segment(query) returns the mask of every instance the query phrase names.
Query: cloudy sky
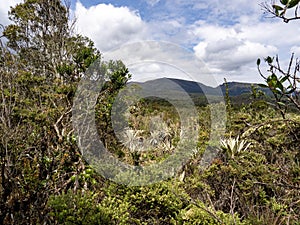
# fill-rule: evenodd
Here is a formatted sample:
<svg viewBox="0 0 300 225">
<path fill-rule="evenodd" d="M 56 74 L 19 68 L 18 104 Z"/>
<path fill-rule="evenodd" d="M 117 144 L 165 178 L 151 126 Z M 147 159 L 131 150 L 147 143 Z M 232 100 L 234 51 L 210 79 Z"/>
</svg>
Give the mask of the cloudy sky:
<svg viewBox="0 0 300 225">
<path fill-rule="evenodd" d="M 300 56 L 300 27 L 297 21 L 286 24 L 278 19 L 265 18 L 259 5 L 263 0 L 233 0 L 229 1 L 219 0 L 102 0 L 71 0 L 73 12 L 77 19 L 77 32 L 90 37 L 104 55 L 116 49 L 122 52 L 123 46 L 129 43 L 140 42 L 151 40 L 172 43 L 184 49 L 187 53 L 197 56 L 209 70 L 211 74 L 218 83 L 222 83 L 224 78 L 230 81 L 255 82 L 262 82 L 256 68 L 256 58 L 279 54 L 282 62 L 282 66 L 286 65 L 292 51 Z M 160 63 L 148 63 L 147 67 L 140 66 L 139 70 L 133 70 L 135 79 L 160 76 L 173 76 L 184 78 L 181 72 L 174 72 L 174 68 L 169 70 L 162 66 L 164 61 L 160 54 L 164 54 L 165 59 L 172 59 L 182 54 L 177 54 L 164 48 L 163 53 L 153 49 L 149 46 L 143 49 L 143 56 L 151 55 L 150 59 L 155 61 L 155 56 Z M 8 24 L 7 13 L 9 5 L 13 5 L 20 0 L 0 0 L 0 23 Z M 126 58 L 135 57 L 133 50 Z M 178 70 L 183 69 L 178 63 L 177 66 Z M 177 64 L 181 59 L 173 59 Z M 135 52 L 139 57 L 141 53 Z M 201 81 L 201 75 L 199 75 L 199 81 Z"/>
</svg>

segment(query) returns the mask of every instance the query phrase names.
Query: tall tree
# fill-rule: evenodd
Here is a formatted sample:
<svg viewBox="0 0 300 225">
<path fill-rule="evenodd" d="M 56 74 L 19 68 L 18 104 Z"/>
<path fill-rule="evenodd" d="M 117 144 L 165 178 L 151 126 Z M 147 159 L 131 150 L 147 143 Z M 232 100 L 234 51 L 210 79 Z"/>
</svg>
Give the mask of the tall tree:
<svg viewBox="0 0 300 225">
<path fill-rule="evenodd" d="M 86 189 L 92 185 L 91 178 L 80 178 L 87 166 L 82 158 L 74 137 L 71 118 L 71 112 L 74 96 L 78 82 L 92 63 L 101 56 L 90 39 L 74 34 L 70 25 L 68 5 L 64 4 L 59 0 L 24 0 L 24 2 L 17 5 L 10 10 L 9 14 L 12 24 L 4 28 L 5 45 L 0 41 L 0 193 L 0 224 L 42 224 L 49 223 L 50 218 L 47 210 L 47 201 L 51 195 L 62 193 L 69 189 L 75 190 Z M 129 75 L 123 64 L 119 62 L 104 64 L 107 83 L 101 96 L 107 93 L 112 96 L 127 82 Z M 101 99 L 101 105 L 110 103 L 105 99 Z"/>
<path fill-rule="evenodd" d="M 5 28 L 4 35 L 8 40 L 8 47 L 18 54 L 21 60 L 37 74 L 43 76 L 51 78 L 57 78 L 74 81 L 74 78 L 78 77 L 80 72 L 96 59 L 100 54 L 94 47 L 92 42 L 88 39 L 73 33 L 73 24 L 69 22 L 69 4 L 64 4 L 59 0 L 25 0 L 24 3 L 17 4 L 9 13 L 9 18 L 13 23 Z"/>
</svg>

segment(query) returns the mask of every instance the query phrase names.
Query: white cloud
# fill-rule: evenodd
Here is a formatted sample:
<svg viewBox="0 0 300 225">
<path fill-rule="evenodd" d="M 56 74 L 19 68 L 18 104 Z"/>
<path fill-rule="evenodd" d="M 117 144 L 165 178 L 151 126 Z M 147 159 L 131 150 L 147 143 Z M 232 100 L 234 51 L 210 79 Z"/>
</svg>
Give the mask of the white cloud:
<svg viewBox="0 0 300 225">
<path fill-rule="evenodd" d="M 184 40 L 187 40 L 186 35 L 186 29 L 183 21 L 179 18 L 175 19 L 172 19 L 156 21 L 151 21 L 147 23 L 148 33 L 148 38 L 154 40 L 160 40 L 172 42 L 176 43 L 180 43 L 182 44 Z"/>
<path fill-rule="evenodd" d="M 145 34 L 146 30 L 146 26 L 137 12 L 132 11 L 126 7 L 116 7 L 110 4 L 100 4 L 89 8 L 85 8 L 79 1 L 76 4 L 75 14 L 77 18 L 77 25 L 79 33 L 89 37 L 93 40 L 98 48 L 102 51 L 107 51 L 115 48 L 127 42 L 141 39 Z"/>
<path fill-rule="evenodd" d="M 140 41 L 142 42 L 132 43 L 122 46 L 122 48 L 104 54 L 104 60 L 111 59 L 119 59 L 123 61 L 133 75 L 133 80 L 141 81 L 147 79 L 153 79 L 161 77 L 170 77 L 196 81 L 214 86 L 217 86 L 215 81 L 204 63 L 197 58 L 192 51 L 188 51 L 180 46 L 170 42 L 148 41 Z"/>
<path fill-rule="evenodd" d="M 249 81 L 260 80 L 256 65 L 256 59 L 283 52 L 288 55 L 291 48 L 300 42 L 300 36 L 294 34 L 300 30 L 296 23 L 291 23 L 287 25 L 278 20 L 271 19 L 267 20 L 262 19 L 262 13 L 259 3 L 262 1 L 232 0 L 230 4 L 226 4 L 222 1 L 218 0 L 205 1 L 201 0 L 167 0 L 161 2 L 163 8 L 150 17 L 142 19 L 138 13 L 126 7 L 117 7 L 110 5 L 101 4 L 86 9 L 81 3 L 77 3 L 75 12 L 78 18 L 78 28 L 81 33 L 90 37 L 101 51 L 108 51 L 127 43 L 142 40 L 160 40 L 173 42 L 182 46 L 188 46 L 193 49 L 196 55 L 206 63 L 212 73 L 216 75 L 219 82 L 223 82 L 223 77 L 227 77 L 229 80 L 236 79 L 239 81 Z M 158 69 L 157 65 L 148 65 L 148 68 L 140 68 L 139 73 L 149 77 L 150 70 L 154 73 Z M 143 48 L 143 52 L 144 56 L 154 54 L 153 49 Z M 144 0 L 151 6 L 155 6 L 160 0 Z M 202 20 L 191 22 L 191 18 L 203 18 Z M 201 14 L 204 16 L 197 17 L 197 14 Z M 172 54 L 168 57 L 172 58 Z"/>
<path fill-rule="evenodd" d="M 296 56 L 300 54 L 300 48 L 298 44 L 300 41 L 300 36 L 295 34 L 299 33 L 300 29 L 297 23 L 287 25 L 278 21 L 274 21 L 270 19 L 270 21 L 262 21 L 255 24 L 246 24 L 242 21 L 236 24 L 224 26 L 221 25 L 209 24 L 203 21 L 198 21 L 190 27 L 189 33 L 193 35 L 195 40 L 199 40 L 194 49 L 196 55 L 200 58 L 205 61 L 209 68 L 220 77 L 229 77 L 229 81 L 233 78 L 239 81 L 246 81 L 261 80 L 256 67 L 256 58 L 263 58 L 269 55 L 272 56 L 279 55 L 283 66 L 287 63 L 287 59 L 290 55 L 290 52 L 295 52 Z"/>
<path fill-rule="evenodd" d="M 251 25 L 245 25 L 247 24 L 239 25 L 235 25 L 240 31 L 239 36 L 242 38 L 247 38 L 257 42 L 260 42 L 268 44 L 271 43 L 274 45 L 285 47 L 289 45 L 294 45 L 300 42 L 300 36 L 296 34 L 300 32 L 299 24 L 297 22 L 291 23 L 286 24 L 281 21 L 275 20 L 270 19 L 269 21 L 265 22 L 261 22 Z"/>
<path fill-rule="evenodd" d="M 239 70 L 243 67 L 256 61 L 257 58 L 269 55 L 275 54 L 277 50 L 274 46 L 268 46 L 258 43 L 247 41 L 243 41 L 236 39 L 229 39 L 221 40 L 217 42 L 209 43 L 205 49 L 206 53 L 205 61 L 211 65 L 220 69 L 221 70 L 229 72 Z"/>
<path fill-rule="evenodd" d="M 161 1 L 159 0 L 146 0 L 147 4 L 148 4 L 153 7 L 155 5 Z"/>
<path fill-rule="evenodd" d="M 122 1 L 123 7 L 119 7 L 108 4 L 100 4 L 87 8 L 78 0 L 74 12 L 77 18 L 77 24 L 78 32 L 92 39 L 100 51 L 106 53 L 127 43 L 144 40 L 158 40 L 171 42 L 193 49 L 196 55 L 206 63 L 212 73 L 216 75 L 219 82 L 223 82 L 223 76 L 229 80 L 244 81 L 260 81 L 256 66 L 256 59 L 271 55 L 279 54 L 282 63 L 288 62 L 291 52 L 295 52 L 296 56 L 300 56 L 300 31 L 299 23 L 293 22 L 286 24 L 277 19 L 262 19 L 263 13 L 259 4 L 263 1 L 233 0 L 228 4 L 220 0 L 167 0 L 163 1 L 157 0 L 142 0 L 149 5 L 144 8 L 135 8 L 141 5 L 128 1 Z M 9 6 L 22 0 L 0 0 L 0 23 L 8 24 L 7 13 Z M 171 58 L 175 56 L 169 51 L 154 53 L 152 49 L 145 47 L 141 49 L 136 49 L 141 57 L 149 58 L 151 54 L 160 59 L 163 53 L 165 58 Z M 145 65 L 145 68 L 139 66 L 139 73 L 145 77 L 163 70 L 161 65 Z M 128 53 L 128 57 L 134 57 L 132 53 Z M 140 10 L 142 17 L 135 9 Z M 159 2 L 159 10 L 157 5 Z"/>
</svg>

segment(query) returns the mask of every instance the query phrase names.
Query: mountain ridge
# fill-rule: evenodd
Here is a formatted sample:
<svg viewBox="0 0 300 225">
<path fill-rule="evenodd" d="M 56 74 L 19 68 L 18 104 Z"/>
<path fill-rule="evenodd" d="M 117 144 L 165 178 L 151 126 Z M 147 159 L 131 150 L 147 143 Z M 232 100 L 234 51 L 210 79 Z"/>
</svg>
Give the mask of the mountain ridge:
<svg viewBox="0 0 300 225">
<path fill-rule="evenodd" d="M 163 77 L 165 78 L 160 78 L 143 82 L 130 82 L 130 84 L 136 84 L 149 89 L 157 91 L 155 92 L 169 91 L 180 92 L 184 91 L 189 94 L 195 95 L 200 94 L 211 95 L 216 96 L 225 95 L 226 91 L 226 84 L 224 83 L 219 85 L 215 87 L 208 86 L 199 82 L 192 81 L 175 78 L 171 78 Z M 229 96 L 239 96 L 245 94 L 251 94 L 252 86 L 256 87 L 259 90 L 263 91 L 265 94 L 269 95 L 272 93 L 266 88 L 260 87 L 258 83 L 250 83 L 236 82 L 227 82 L 228 88 Z"/>
</svg>

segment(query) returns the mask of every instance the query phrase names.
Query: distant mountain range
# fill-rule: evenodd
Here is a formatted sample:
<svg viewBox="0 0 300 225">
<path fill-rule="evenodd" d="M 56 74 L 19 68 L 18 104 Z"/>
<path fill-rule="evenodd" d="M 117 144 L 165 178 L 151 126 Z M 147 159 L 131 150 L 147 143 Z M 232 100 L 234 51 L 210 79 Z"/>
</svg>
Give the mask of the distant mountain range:
<svg viewBox="0 0 300 225">
<path fill-rule="evenodd" d="M 139 85 L 148 90 L 155 91 L 155 93 L 166 92 L 170 92 L 175 94 L 179 94 L 180 92 L 184 91 L 189 94 L 194 96 L 201 95 L 206 94 L 204 95 L 218 96 L 225 95 L 226 89 L 225 84 L 222 84 L 217 87 L 212 87 L 199 83 L 192 81 L 178 79 L 170 78 L 158 78 L 160 79 L 150 80 L 142 83 L 138 82 L 131 82 L 131 84 L 135 84 Z M 253 85 L 268 95 L 272 94 L 268 89 L 259 87 L 258 84 L 247 83 L 233 82 L 229 82 L 227 83 L 230 96 L 234 97 L 247 94 L 250 95 L 251 93 L 252 85 Z"/>
</svg>

